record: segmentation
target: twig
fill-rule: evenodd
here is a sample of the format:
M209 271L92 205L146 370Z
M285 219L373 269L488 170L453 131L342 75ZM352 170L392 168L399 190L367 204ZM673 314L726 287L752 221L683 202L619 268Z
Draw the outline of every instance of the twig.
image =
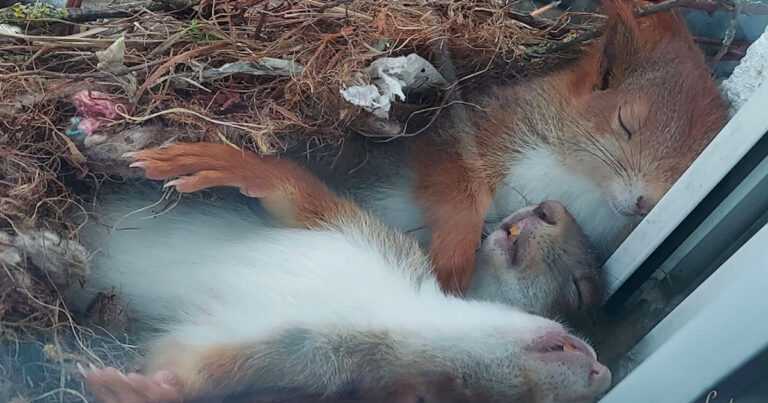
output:
M741 60L746 55L746 51L749 45L749 42L734 40L730 45L725 53L719 61L728 61ZM722 46L723 41L722 39L718 39L699 37L694 37L695 42L703 46Z
M165 73L171 70L177 64L185 62L199 55L224 47L228 43L224 42L220 42L215 44L193 49L175 56L164 63L151 74L138 90L136 94L136 99L140 98L146 90L155 85Z
M128 67L122 70L110 73L104 72L82 73L65 73L41 70L28 70L12 73L0 75L0 79L5 80L16 77L41 76L66 79L83 79L94 78L117 77L148 68L156 65L165 62L165 59L159 59L139 65Z
M600 36L602 32L602 29L591 29L580 33L562 41L546 44L538 49L534 49L526 50L526 53L530 54L543 55L555 53L555 52L570 48L580 44L594 39Z
M324 13L327 11L335 12L344 15L348 14L360 19L367 21L373 21L373 17L371 16L343 8L337 5L324 8L320 11ZM316 0L305 0L305 3L319 8L326 6L326 3L321 2Z
M135 123L141 123L146 121L163 115L177 113L184 113L189 114L214 124L225 126L241 130L258 135L261 132L253 128L262 128L260 125L254 124L224 121L213 119L194 111L184 108L171 108L147 116L137 117L130 116L117 109L117 113L126 119ZM224 143L236 148L238 147L222 136L220 138Z
M0 37L4 36L13 38L26 40L38 44L45 46L65 45L68 47L97 47L114 43L114 38L85 38L74 35L70 36L31 35L19 34L0 31ZM126 39L126 43L141 45L145 45L149 43L163 42L159 40L144 39L138 40Z
M561 0L557 0L537 9L531 12L530 15L536 17L545 12L557 7L561 4Z
M737 0L735 9L730 21L728 28L725 32L721 47L717 53L712 59L710 63L714 66L718 63L729 50L732 43L735 37L737 27L738 23L738 18L741 12L740 2Z
M183 10L187 8L195 6L198 2L197 1L169 0L156 0L144 7L140 7L128 9L93 9L85 10L77 8L73 9L68 9L68 15L62 19L72 22L83 22L94 21L100 19L125 18L135 17L142 12L174 12Z
M122 9L67 9L67 15L61 18L64 20L71 22L80 23L94 21L101 19L127 18L134 17L145 11L161 11L161 7L151 5L146 8L121 10Z
M756 1L746 0L741 2L741 9L740 13L743 15L768 15L768 4L762 2Z
M353 0L335 0L318 7L319 12L323 12L327 9L332 8L345 4L349 3Z
M702 10L711 14L716 11L722 9L730 11L734 8L723 1L711 0L667 0L636 9L636 16L645 16L661 12L668 11L675 8L688 8Z
M147 12L176 12L196 5L197 1L164 1L154 0L142 7L122 8L107 8L85 9L77 7L68 7L64 9L65 15L54 19L48 18L44 18L36 19L41 21L48 20L55 20L76 23L81 23L95 21L101 19L112 19L136 17L141 14ZM77 5L73 2L72 5Z

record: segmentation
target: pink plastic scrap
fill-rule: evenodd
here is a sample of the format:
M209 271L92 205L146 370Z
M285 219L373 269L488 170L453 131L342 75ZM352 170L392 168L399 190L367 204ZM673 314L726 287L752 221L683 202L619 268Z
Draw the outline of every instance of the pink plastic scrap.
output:
M102 125L116 119L119 116L116 109L119 103L115 101L116 97L108 94L96 91L84 90L73 95L72 99L78 111L78 117L72 119L73 127L66 132L73 137L78 137L83 135L88 136L92 135L95 130Z

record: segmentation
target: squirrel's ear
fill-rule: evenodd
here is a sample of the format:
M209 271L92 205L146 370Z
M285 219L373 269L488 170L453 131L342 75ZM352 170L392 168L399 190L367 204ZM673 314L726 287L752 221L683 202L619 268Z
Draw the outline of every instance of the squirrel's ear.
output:
M601 0L602 12L607 18L604 24L602 36L586 47L582 57L567 69L568 89L575 96L584 96L596 91L618 89L631 73L643 69L659 69L648 63L691 63L704 65L703 55L697 48L684 21L673 11L660 12L641 17L636 14L638 8L652 4L643 0Z
M636 13L639 7L650 5L652 2L637 0L602 0L603 13L608 17L605 29L605 33L597 45L595 61L600 72L600 79L596 86L599 89L605 89L614 88L621 83L630 67L648 58L664 41L686 41L692 48L695 46L684 22L674 11L659 12L647 16L639 17Z

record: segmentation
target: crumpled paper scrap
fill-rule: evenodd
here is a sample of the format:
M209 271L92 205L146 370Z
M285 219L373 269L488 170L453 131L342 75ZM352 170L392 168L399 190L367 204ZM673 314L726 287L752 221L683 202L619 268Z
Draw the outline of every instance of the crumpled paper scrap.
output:
M392 58L388 57L378 59L371 63L367 70L368 76L373 80L373 84L350 86L341 90L341 94L344 99L354 105L359 106L380 118L387 119L393 101L397 100L404 101L406 92L412 91L417 92L446 86L447 82L432 64L417 54L411 54L406 56Z

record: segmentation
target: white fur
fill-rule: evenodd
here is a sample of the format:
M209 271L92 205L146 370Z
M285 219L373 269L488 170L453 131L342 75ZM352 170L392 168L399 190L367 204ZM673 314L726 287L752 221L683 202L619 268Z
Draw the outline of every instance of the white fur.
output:
M612 194L613 206L614 210L621 212L626 216L632 215L637 208L637 202L639 197L646 197L650 193L646 182L637 178L627 179L622 178L616 180L608 186L608 191Z
M543 146L524 151L520 158L510 162L509 173L497 189L492 205L486 216L486 233L492 232L505 217L526 206L548 200L558 200L565 205L601 254L605 255L615 247L632 226L633 219L616 212L600 187L594 180L574 172L563 165L555 152ZM424 227L424 217L412 193L412 181L407 179L397 179L397 185L383 189L374 189L378 196L363 203L389 224L404 230ZM415 232L422 245L428 243L428 231L424 229Z
M423 212L412 191L414 182L411 171L403 170L398 178L392 179L391 183L386 185L377 184L357 197L357 201L369 211L390 226L414 237L424 246L428 245L430 238L430 233L425 224Z
M87 244L100 247L85 296L114 286L137 315L161 330L151 358L153 368L177 367L207 377L204 356L220 347L232 347L239 351L237 373L209 381L216 392L225 394L258 387L295 388L323 393L339 392L351 382L388 382L415 374L447 371L460 379L466 376L473 387L499 397L492 401L511 401L534 390L540 403L574 401L573 397L595 396L610 385L610 372L593 380L589 375L596 364L588 354L565 361L540 359L542 353L529 349L551 334L565 334L561 324L499 303L466 300L442 294L430 270L429 261L412 239L391 231L364 214L338 223L334 230L320 231L268 228L250 213L231 204L217 208L198 203L184 203L159 218L141 220L139 214L121 222L118 229L105 236L96 225L86 229ZM101 209L116 218L150 203L136 196L108 201Z
M575 172L562 164L556 153L542 146L524 152L522 158L512 161L509 174L497 191L489 216L499 219L527 205L548 200L556 200L564 204L582 228L587 236L603 254L615 247L617 240L632 222L631 218L618 214L609 201L598 184L592 179ZM528 203L522 198L521 193L527 199Z
M141 219L149 213L140 213L120 223L120 227L132 229L114 231L106 237L92 228L88 232L90 243L103 249L93 259L94 272L88 286L93 292L115 287L140 317L152 320L156 324L171 324L172 333L188 343L226 343L257 339L285 326L321 327L328 325L361 329L410 329L422 334L445 335L502 324L522 331L550 323L542 318L533 317L499 305L463 301L442 295L433 276L423 276L418 283L410 270L425 270L429 268L393 267L388 257L372 248L366 239L338 232L267 228L248 211L188 202L157 218ZM136 200L113 200L106 203L105 210L123 213L146 206ZM448 321L446 315L462 319Z

